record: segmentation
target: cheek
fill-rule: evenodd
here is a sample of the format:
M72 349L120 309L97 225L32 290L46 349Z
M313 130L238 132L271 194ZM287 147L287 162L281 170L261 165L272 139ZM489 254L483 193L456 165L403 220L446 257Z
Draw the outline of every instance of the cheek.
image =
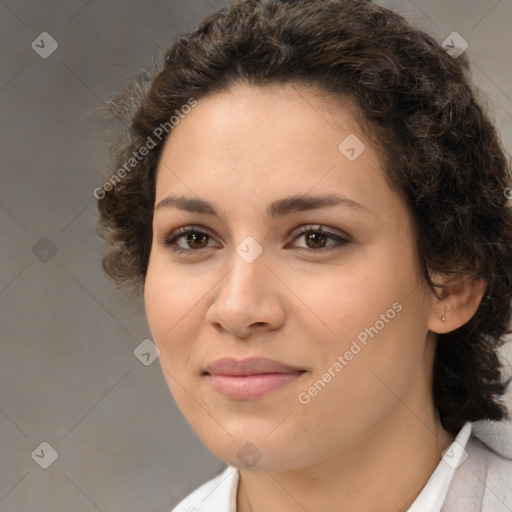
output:
M175 310L173 298L166 281L160 272L156 269L154 264L149 264L144 290L144 297L146 316L155 344L160 345L162 339L169 327Z
M367 260L362 259L358 262L332 273L324 280L323 285L307 294L311 302L311 309L315 310L330 334L328 345L337 350L348 349L352 340L358 337L364 342L366 330L378 323L378 327L382 327L380 316L390 310L388 317L394 316L393 303L402 300L402 292L396 281L390 278L391 274L381 261L371 266Z
M186 299L180 291L184 288L169 278L165 273L159 271L156 265L150 264L146 278L144 293L145 308L147 321L155 344L160 351L159 361L166 380L173 396L175 392L176 378L179 382L182 378L177 373L180 368L184 368L189 357L190 344L186 344L182 341L187 338L182 334L191 318L185 314L191 309Z
M423 287L418 285L419 276L412 255L403 251L399 256L397 249L384 249L376 252L379 258L362 257L338 273L330 283L324 283L323 292L318 291L312 300L319 315L329 329L329 335L318 340L316 344L319 352L323 352L327 368L335 362L338 355L343 356L349 365L357 367L367 375L368 369L381 370L392 377L400 371L397 362L407 360L416 366L421 360L424 341L427 330L426 308L422 297Z
M188 375L188 370L194 343L187 342L191 337L190 323L193 317L194 310L191 305L194 297L187 297L187 293L183 293L184 287L169 277L169 275L159 270L156 264L150 262L144 289L144 297L147 321L155 344L160 351L159 362L165 379L171 392L180 408L185 406L180 391L180 383L184 383Z
M183 271L176 268L172 268L158 256L150 260L144 288L144 296L146 315L149 326L157 344L162 344L175 338L174 333L179 327L190 323L189 314L199 305L201 298L201 291L205 286L199 287L190 282Z
M189 390L198 376L197 353L200 348L197 343L206 312L205 292L213 286L215 280L209 280L205 274L192 273L176 267L171 267L167 261L156 258L149 264L145 283L144 296L147 320L154 342L160 351L159 361L169 388L180 408L187 407L191 396L182 390L184 385Z

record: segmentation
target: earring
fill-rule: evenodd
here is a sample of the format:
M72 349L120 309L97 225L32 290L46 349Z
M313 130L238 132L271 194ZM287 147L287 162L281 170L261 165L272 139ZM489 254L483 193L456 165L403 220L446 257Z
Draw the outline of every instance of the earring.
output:
M443 322L445 322L445 318L443 315L441 318L442 323Z

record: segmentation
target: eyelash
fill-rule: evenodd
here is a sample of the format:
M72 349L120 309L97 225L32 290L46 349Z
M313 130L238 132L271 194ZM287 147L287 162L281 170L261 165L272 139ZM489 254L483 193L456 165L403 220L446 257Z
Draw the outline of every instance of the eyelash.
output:
M295 234L294 240L304 235L312 233L325 235L338 243L326 247L314 249L303 247L298 248L310 252L327 252L338 249L350 243L350 240L344 238L332 232L326 230L321 226L308 225L306 226L302 226ZM169 248L178 254L189 253L196 253L204 249L208 249L210 247L206 247L199 249L185 249L176 246L176 242L181 238L190 233L205 235L212 239L213 237L200 226L191 225L183 227L177 229L162 241L163 245Z

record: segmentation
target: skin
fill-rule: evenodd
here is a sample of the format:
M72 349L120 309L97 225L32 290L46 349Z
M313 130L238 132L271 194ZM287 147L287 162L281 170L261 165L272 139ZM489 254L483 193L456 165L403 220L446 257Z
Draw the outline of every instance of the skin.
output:
M439 297L431 291L421 273L410 211L386 182L377 147L363 134L349 102L337 102L313 90L291 84L258 88L240 84L228 92L205 97L174 129L166 142L157 170L156 205L170 194L210 200L224 214L222 219L165 206L154 210L153 240L145 286L146 314L167 383L181 411L204 444L223 461L240 469L237 511L356 510L387 512L407 509L426 483L453 437L441 427L430 393L436 333L451 331L467 322L477 309L485 283L470 280L449 285ZM203 371L208 363L227 355L240 359L251 356L268 357L306 370L299 378L255 400L231 400L215 391ZM305 405L297 397L321 378L364 329L374 325L397 301L402 309ZM292 195L339 194L363 206L341 205L291 213L280 219L269 219L265 209L270 202ZM178 227L199 224L209 237L187 244L186 234L177 243L189 253L178 254L163 243ZM299 226L319 225L350 241L342 246L330 237L308 242L307 236L293 234ZM354 133L367 147L353 162L338 150L339 143ZM236 247L250 235L263 251L251 264L238 255ZM249 442L260 459L249 467L236 455Z

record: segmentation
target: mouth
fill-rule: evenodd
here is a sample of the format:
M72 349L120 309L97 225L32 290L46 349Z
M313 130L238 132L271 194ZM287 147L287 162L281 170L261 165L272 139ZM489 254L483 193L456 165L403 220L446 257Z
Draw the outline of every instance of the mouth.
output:
M208 365L203 373L208 379L215 391L229 399L236 400L253 400L285 386L303 375L307 371L297 367L291 366L271 359L254 357L241 360L237 360L233 358L222 358Z

